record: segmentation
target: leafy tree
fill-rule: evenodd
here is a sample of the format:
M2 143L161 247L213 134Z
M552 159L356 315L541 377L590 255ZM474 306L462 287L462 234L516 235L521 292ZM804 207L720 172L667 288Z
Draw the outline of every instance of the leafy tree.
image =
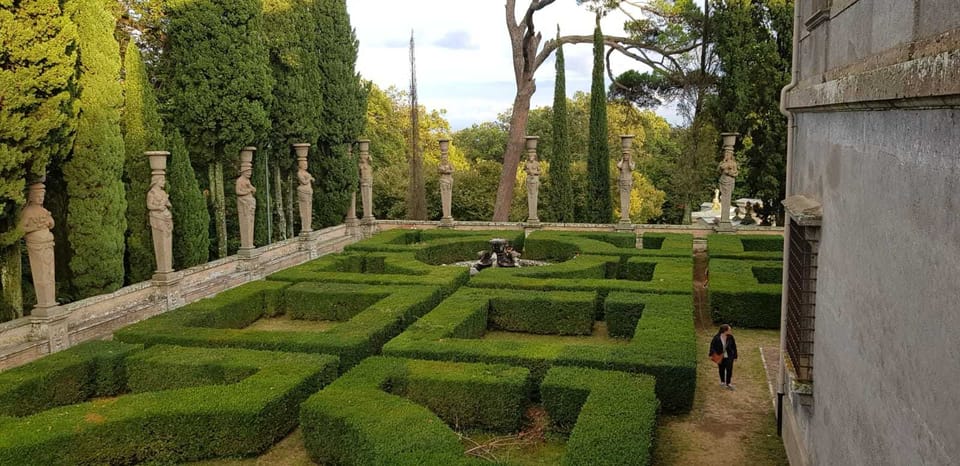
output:
M164 148L161 122L153 89L149 82L139 49L131 40L127 45L124 58L125 86L125 103L123 123L125 158L124 165L127 207L126 215L127 227L126 242L128 283L135 283L150 279L155 269L155 258L146 203L146 196L150 186L150 170L148 160L144 153L148 150L160 150Z
M273 78L269 63L268 49L264 39L261 4L260 0L166 0L167 39L160 66L164 92L168 101L167 116L183 134L194 161L208 171L217 238L217 255L223 258L227 253L226 214L223 165L234 167L241 147L262 142L270 126L269 109L272 98Z
M587 163L588 179L588 199L591 206L590 213L584 220L593 223L609 223L612 215L612 204L610 188L610 150L608 142L606 106L607 107L604 79L603 38L599 22L600 17L598 14L594 37L594 60L591 93L589 147Z
M316 177L315 202L313 211L315 227L340 224L344 219L351 194L356 191L358 183L358 168L355 155L348 158L346 145L352 143L363 131L367 91L355 69L358 43L351 27L344 0L318 0L318 7L314 9L316 23L323 33L316 36L316 44L311 50L321 50L324 55L320 63L323 101L328 104L324 106L319 139L310 166Z
M23 233L16 225L19 211L25 202L24 194L26 182L45 175L49 161L64 154L71 144L77 109L73 93L76 83L76 54L77 28L60 9L60 3L55 0L22 0L18 2L0 2L0 63L0 122L0 193L0 287L2 294L0 301L0 322L22 316L21 271L21 251L18 242Z
M718 92L713 112L716 123L726 131L736 131L742 134L742 150L740 155L744 160L737 186L740 194L762 198L768 207L774 206L781 212L779 201L785 196L786 119L779 111L779 91L789 80L792 46L792 24L793 2L789 0L729 0L724 2L717 2L714 20L716 48L722 72L718 85Z
M63 174L69 199L66 227L70 252L71 283L75 296L79 298L112 292L122 286L124 279L124 242L126 201L122 182L124 150L120 121L121 109L123 105L123 91L120 81L121 64L118 44L114 36L115 20L99 0L72 0L66 7L78 29L81 73L79 78L80 96L80 108L76 136L70 158L63 167Z
M174 221L173 242L173 256L175 269L184 269L207 262L209 255L210 238L208 232L210 217L194 171L191 164L185 141L177 130L173 130L168 138L171 155L168 167L168 189Z
M550 168L545 178L544 191L546 203L549 207L547 218L557 222L574 222L573 186L570 182L570 165L571 157L568 147L568 133L567 102L565 80L565 64L562 46L557 47L555 64L556 72L554 99L552 115L552 153L549 158Z
M463 151L467 159L473 162L484 160L500 162L506 147L508 133L505 125L498 122L480 122L460 130L453 134L453 144Z

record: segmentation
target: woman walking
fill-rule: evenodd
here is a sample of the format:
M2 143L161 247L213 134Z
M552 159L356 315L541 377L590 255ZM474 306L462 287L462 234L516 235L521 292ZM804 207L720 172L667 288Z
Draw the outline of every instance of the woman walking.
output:
M727 324L722 324L719 328L719 330L712 340L710 346L710 356L716 355L721 355L722 359L718 363L720 382L721 386L733 391L735 388L731 383L734 359L737 359L737 349L731 326Z

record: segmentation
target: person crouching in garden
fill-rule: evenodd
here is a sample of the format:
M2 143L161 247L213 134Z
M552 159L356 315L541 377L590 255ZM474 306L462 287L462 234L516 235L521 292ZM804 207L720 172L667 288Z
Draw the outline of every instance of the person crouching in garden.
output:
M727 324L722 324L719 328L718 332L713 338L710 345L710 355L713 360L718 363L720 382L721 386L734 391L734 387L731 383L734 360L737 359L737 349L731 326Z

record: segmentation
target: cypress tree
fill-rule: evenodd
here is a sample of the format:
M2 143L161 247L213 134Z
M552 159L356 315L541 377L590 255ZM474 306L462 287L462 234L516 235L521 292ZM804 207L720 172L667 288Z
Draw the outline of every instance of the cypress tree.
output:
M264 31L270 31L266 36L272 74L275 80L273 91L274 100L270 110L272 126L269 136L269 146L260 154L270 157L270 169L273 173L270 191L283 194L278 181L291 175L295 167L295 158L291 150L291 144L304 142L315 144L319 137L319 127L323 114L323 98L322 94L323 78L320 67L321 55L312 51L321 33L313 12L316 7L317 0L263 0ZM279 196L274 196L271 204L280 224L295 221L284 217L284 209ZM285 236L278 225L275 229L274 237ZM261 185L256 184L259 194ZM263 188L266 195L266 184Z
M586 222L595 223L609 223L612 218L612 203L610 191L609 168L609 146L607 138L606 95L604 79L603 35L600 28L598 15L594 35L594 62L592 79L590 109L589 141L587 167L587 185L588 205Z
M233 178L240 148L250 145L261 146L270 125L269 112L273 82L263 30L262 6L260 0L169 0L165 6L168 23L168 39L161 63L161 73L164 77L164 92L169 104L169 118L183 134L192 159L209 174L214 207L218 255L226 255L226 218L223 175Z
M20 210L25 202L24 194L26 181L41 177L46 171L48 162L64 154L69 147L75 125L76 109L74 95L77 55L76 51L77 31L75 25L61 11L58 0L23 0L0 3L0 54L0 88L3 102L0 106L0 185L0 291L0 322L22 316L21 270L21 250L19 244L22 232L16 225Z
M80 110L71 158L62 169L69 199L67 210L67 235L70 251L71 286L79 298L115 291L124 282L124 242L126 201L122 182L124 151L120 122L123 94L120 78L121 63L118 43L114 37L115 21L101 0L74 0L66 7L78 29L81 72L79 80L80 90Z
M168 166L168 189L174 221L173 244L174 266L179 270L205 263L208 259L210 242L208 231L210 217L194 171L191 165L189 154L184 139L177 130L173 130L168 138L171 155Z
M161 119L158 112L156 97L147 77L140 51L134 41L129 41L124 55L125 89L125 103L123 124L126 158L124 166L127 204L126 218L127 224L126 244L128 273L127 279L128 283L136 283L149 279L156 268L154 252L145 198L150 184L150 170L148 160L144 153L148 150L164 150Z
M361 133L365 121L366 91L355 69L358 43L351 27L344 0L317 0L320 7L315 9L317 15L316 22L323 34L317 35L317 49L324 52L320 65L323 81L322 85L324 105L317 148L310 165L316 179L314 214L314 228L339 224L343 222L351 194L358 186L358 170L356 156L347 157L346 145L354 141Z
M268 160L266 153L259 153L255 158L253 162L253 170L251 176L251 182L256 189L254 196L256 200L257 207L255 212L254 235L254 244L258 246L268 245L271 241L269 236L270 228L268 215L268 211L276 208L269 203L270 192L268 178L268 170L267 166Z
M549 169L549 182L544 186L548 203L552 208L553 213L557 222L574 222L574 195L570 172L570 155L568 147L567 114L567 100L565 88L565 65L562 45L557 48L555 65L556 69L555 92L553 105L552 124L552 156Z

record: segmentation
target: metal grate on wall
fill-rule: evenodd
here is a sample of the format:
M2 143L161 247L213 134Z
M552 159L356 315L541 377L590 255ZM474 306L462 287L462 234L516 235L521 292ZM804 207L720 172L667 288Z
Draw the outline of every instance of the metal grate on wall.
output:
M798 382L813 382L813 347L814 341L817 261L820 227L800 226L791 218L789 224L789 237L786 332L785 341L787 352Z

